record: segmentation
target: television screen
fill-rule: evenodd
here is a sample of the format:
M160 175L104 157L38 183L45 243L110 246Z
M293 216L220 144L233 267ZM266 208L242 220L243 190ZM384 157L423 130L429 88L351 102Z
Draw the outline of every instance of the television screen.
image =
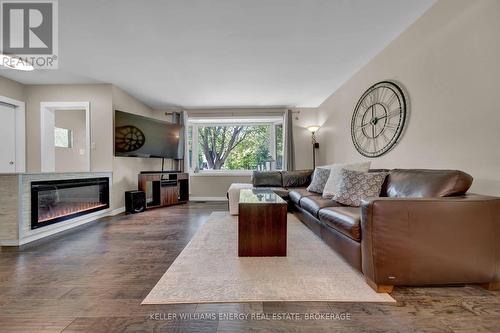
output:
M114 122L115 126L114 143L115 156L138 157L150 157L179 159L183 159L183 126L167 122L132 114L116 110Z

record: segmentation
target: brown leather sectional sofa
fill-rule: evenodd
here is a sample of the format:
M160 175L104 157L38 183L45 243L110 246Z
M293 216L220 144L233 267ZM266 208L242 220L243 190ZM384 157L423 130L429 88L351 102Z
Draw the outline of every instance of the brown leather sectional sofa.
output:
M480 195L466 194L472 183L472 177L464 172L453 170L390 169L380 197L363 200L361 207L348 207L329 199L323 199L320 194L309 192L303 187L280 187L278 193L288 199L302 222L354 267L363 273L371 287L380 292L390 291L394 285L406 285L481 284L490 289L498 289L500 280L500 198ZM257 173L254 177L254 186L266 187L265 173Z

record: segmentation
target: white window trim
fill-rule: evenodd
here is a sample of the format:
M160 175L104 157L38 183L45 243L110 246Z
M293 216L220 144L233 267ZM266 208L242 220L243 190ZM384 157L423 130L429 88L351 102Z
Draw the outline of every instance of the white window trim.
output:
M282 118L283 129L283 136L282 134L283 142L283 163L282 167L283 171L288 171L288 163L287 165L288 154L287 152L289 143L287 139L288 127L288 116L290 111L291 113L291 110L286 110Z
M189 164L189 174L192 176L251 176L254 170L200 170L196 172L195 171L198 162L197 157L199 152L198 135L198 126L233 126L237 125L242 126L250 126L267 125L271 127L270 134L270 150L272 158L276 160L276 149L275 126L280 125L285 126L283 116L274 117L244 118L189 118L187 126L192 126L192 161L196 166ZM285 136L283 134L283 141L285 140ZM285 147L285 142L283 142L283 147ZM283 156L285 153L283 150ZM273 165L276 166L276 162Z
M193 170L190 170L190 175L196 177L201 177L226 176L230 176L234 177L239 176L250 176L252 175L254 170L201 170L195 173Z
M204 125L217 124L218 126L223 125L247 125L266 124L270 124L276 122L283 122L283 116L268 116L266 117L243 117L239 118L231 117L189 117L188 124L202 124Z
M195 174L194 170L195 170L198 165L198 156L199 152L198 137L198 126L193 124L192 129L192 151L191 162L189 165L189 173L191 174Z
M275 162L274 163L276 168L276 156L277 158L276 151L276 125L277 124L273 123L271 124L270 125L270 148L269 150L272 158Z

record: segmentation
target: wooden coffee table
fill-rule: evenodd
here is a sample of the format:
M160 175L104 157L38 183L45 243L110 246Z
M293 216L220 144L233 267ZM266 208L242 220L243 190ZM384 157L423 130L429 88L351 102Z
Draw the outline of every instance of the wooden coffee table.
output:
M242 189L240 192L239 204L238 233L238 256L243 257L282 256L286 256L287 244L287 202L270 190L248 189Z

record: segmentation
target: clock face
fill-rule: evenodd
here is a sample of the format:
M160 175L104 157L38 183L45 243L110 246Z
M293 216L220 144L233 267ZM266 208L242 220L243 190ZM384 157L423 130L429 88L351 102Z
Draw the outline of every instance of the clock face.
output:
M354 145L360 154L367 157L377 157L384 154L394 147L401 135L405 124L407 111L405 98L402 89L392 82L383 81L376 84L371 87L362 95L355 108L351 122L351 134Z
M145 142L145 136L143 132L138 128L134 126L122 126L115 129L115 150L119 152L131 152L137 150L143 146Z

